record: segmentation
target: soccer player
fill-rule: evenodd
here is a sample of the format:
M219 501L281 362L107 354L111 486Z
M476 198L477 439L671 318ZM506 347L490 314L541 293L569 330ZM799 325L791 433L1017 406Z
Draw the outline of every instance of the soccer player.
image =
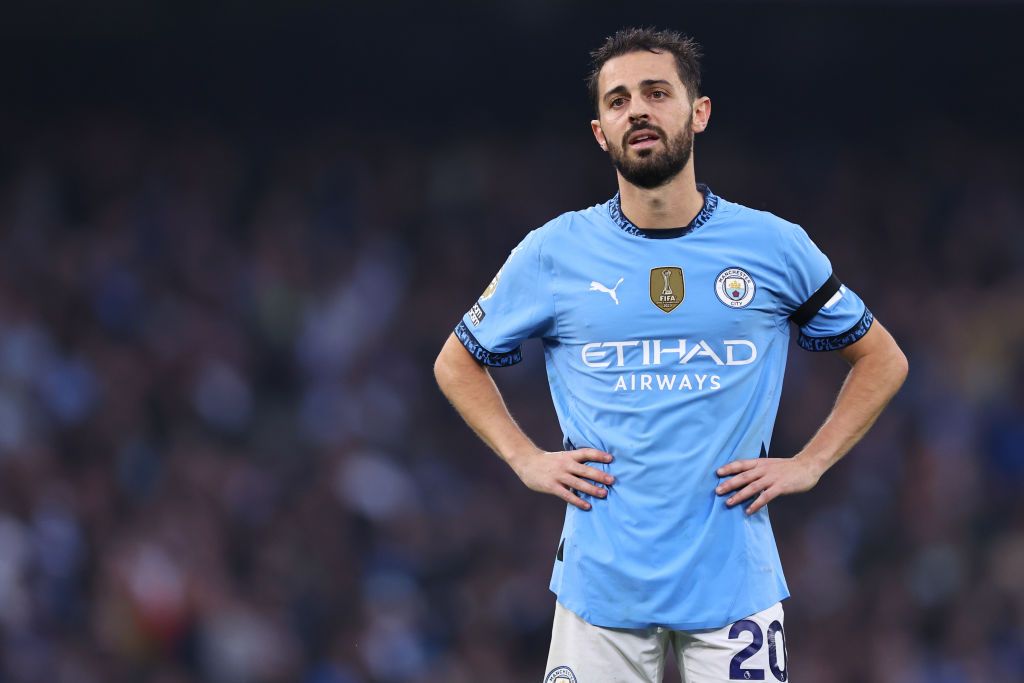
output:
M737 680L788 680L782 600L789 596L765 505L782 495L806 491L863 436L905 379L908 361L855 292L839 282L829 261L798 225L726 200L694 180L693 138L707 128L712 102L700 92L699 49L692 40L670 31L631 28L612 35L594 54L589 83L596 115L590 127L616 169L619 192L605 203L559 216L526 236L460 322L436 359L435 373L441 389L466 421L531 489L559 496L568 503L550 586L558 598L544 683L660 682L667 653L674 653L685 682L714 683ZM791 322L799 329L799 346L810 351L835 351L852 366L829 417L801 451L789 458L768 457L784 372ZM527 437L512 419L487 369L518 363L523 339L542 339L552 399L564 434L563 451L545 452Z

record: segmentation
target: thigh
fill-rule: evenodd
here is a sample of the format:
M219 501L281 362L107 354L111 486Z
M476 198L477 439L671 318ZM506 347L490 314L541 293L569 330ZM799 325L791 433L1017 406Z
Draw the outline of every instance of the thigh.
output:
M664 667L664 658L669 635L668 631L656 629L611 629L592 625L556 602L554 624L544 683L661 683Z
M788 680L788 661L784 628L784 613L780 602L771 607L720 629L689 632L674 632L673 638L683 683L729 683L733 681L752 681L783 682Z

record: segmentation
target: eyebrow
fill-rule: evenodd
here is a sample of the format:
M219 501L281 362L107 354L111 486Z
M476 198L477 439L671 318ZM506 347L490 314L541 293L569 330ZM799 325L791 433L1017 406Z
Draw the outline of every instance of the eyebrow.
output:
M644 88L659 85L671 86L671 84L668 80L662 79L647 79L640 82L640 86ZM615 94L628 94L628 89L623 84L611 89L604 94L603 99L607 99L608 96Z

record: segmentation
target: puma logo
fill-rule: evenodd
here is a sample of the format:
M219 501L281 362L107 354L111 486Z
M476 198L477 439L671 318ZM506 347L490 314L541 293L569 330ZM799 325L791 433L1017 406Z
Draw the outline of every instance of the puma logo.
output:
M589 291L598 291L606 293L613 299L617 306L619 302L616 291L619 285L623 282L624 278L620 277L618 281L614 287L610 289L599 282L595 281L591 282Z

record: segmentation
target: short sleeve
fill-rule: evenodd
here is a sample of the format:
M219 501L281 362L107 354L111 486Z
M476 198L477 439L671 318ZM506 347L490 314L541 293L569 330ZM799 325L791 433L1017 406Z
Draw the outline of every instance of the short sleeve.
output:
M787 291L783 296L783 306L788 317L801 331L797 342L802 348L812 351L834 351L854 343L866 334L875 319L858 295L839 280L834 273L830 261L799 226L790 226L785 244L785 256L788 268Z
M455 334L471 354L482 364L494 367L513 365L521 360L521 344L525 339L546 336L554 322L553 303L547 269L543 268L541 250L543 238L536 230L527 235L524 239L510 254L505 263L481 295L455 328Z

